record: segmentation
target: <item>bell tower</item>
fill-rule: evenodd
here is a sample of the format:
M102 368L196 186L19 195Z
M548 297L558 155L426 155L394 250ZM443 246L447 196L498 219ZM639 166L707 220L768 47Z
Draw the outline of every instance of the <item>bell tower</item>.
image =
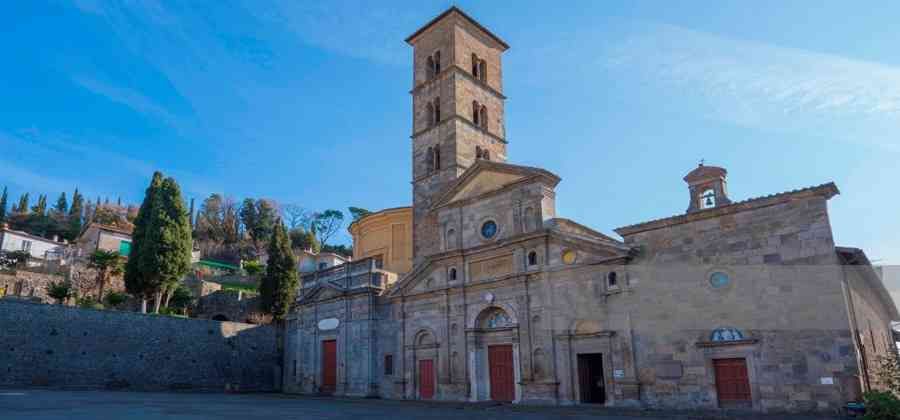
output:
M413 261L416 265L427 256L439 251L440 235L436 218L430 211L433 201L479 159L504 162L507 156L504 117L504 103L501 55L509 48L506 43L456 7L451 7L407 38L406 42L413 47L413 86L411 92L413 103L412 148L413 220Z
M723 206L732 203L727 194L727 184L726 182L727 172L724 168L713 166L707 166L701 162L698 167L693 170L684 177L684 181L689 184L690 202L687 213Z

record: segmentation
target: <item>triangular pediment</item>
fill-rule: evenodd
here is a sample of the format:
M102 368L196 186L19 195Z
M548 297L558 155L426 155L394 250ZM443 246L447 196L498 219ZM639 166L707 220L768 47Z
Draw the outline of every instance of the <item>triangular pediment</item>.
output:
M452 203L469 200L517 184L531 180L541 180L551 187L555 187L561 179L557 176L543 169L488 161L479 161L474 165L469 167L436 203L435 208L445 206Z

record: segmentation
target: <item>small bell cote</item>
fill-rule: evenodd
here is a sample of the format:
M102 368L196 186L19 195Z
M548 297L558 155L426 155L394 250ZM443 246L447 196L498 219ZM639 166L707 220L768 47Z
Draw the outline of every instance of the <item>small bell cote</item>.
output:
M689 185L690 203L686 213L690 213L731 204L727 194L727 184L726 182L727 172L724 168L713 166L709 166L701 162L698 166L684 177L684 181Z

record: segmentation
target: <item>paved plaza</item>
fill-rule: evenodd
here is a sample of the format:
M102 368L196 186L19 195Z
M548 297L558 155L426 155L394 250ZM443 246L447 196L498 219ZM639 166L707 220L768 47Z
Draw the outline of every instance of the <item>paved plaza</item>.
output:
M803 420L819 419L823 417L787 416L763 416L757 413L744 415L736 414L726 416L722 413L642 411L616 410L586 407L547 407L467 404L452 403L299 397L277 394L152 393L101 391L0 390L0 420L157 420L220 420L365 419L479 419L513 419L520 420L564 418L571 419L670 419L675 418L696 420L723 418Z

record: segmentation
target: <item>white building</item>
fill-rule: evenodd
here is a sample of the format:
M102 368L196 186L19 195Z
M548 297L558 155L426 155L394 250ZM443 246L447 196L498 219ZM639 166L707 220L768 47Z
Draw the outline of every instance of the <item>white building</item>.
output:
M57 260L62 256L66 246L65 243L52 240L29 234L29 233L9 229L7 225L3 225L0 229L0 249L4 252L25 251L29 253L32 258L46 260Z

